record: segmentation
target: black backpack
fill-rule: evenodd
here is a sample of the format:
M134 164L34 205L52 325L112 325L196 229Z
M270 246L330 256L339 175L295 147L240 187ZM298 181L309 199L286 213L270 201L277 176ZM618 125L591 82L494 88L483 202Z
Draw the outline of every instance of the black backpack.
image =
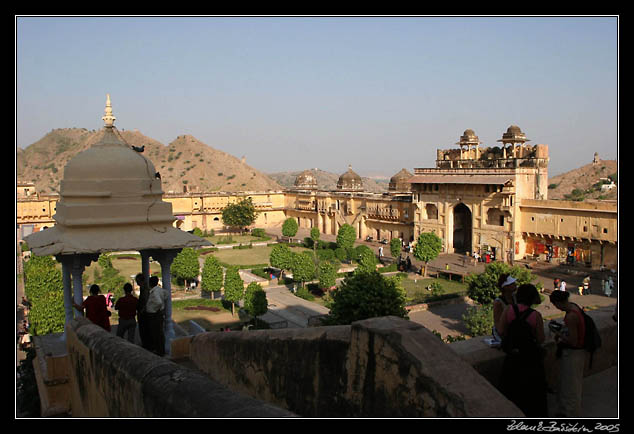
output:
M515 312L515 318L508 327L505 334L502 339L501 349L509 355L526 355L538 353L539 346L534 335L532 328L525 319L535 310L528 308L520 314L518 306L514 304L512 306Z

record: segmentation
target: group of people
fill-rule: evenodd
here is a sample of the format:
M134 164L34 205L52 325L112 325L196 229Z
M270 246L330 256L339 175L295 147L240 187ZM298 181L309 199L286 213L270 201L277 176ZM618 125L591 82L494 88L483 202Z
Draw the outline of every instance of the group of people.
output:
M601 279L601 289L605 296L610 297L614 289L614 282L611 275L606 279ZM590 283L591 279L590 275L586 275L582 281L582 284L578 288L578 295L591 295ZM566 281L562 279L555 278L553 282L553 286L555 291L559 290L562 291L568 291L568 287Z
M541 302L538 291L533 284L523 284L518 287L516 279L509 275L501 275L498 284L500 295L493 301L494 323L493 333L495 338L500 341L507 354L503 366L501 381L501 391L524 412L527 417L581 417L581 398L585 357L584 344L585 327L583 313L580 307L569 301L570 292L557 289L550 296L550 302L558 309L565 312L563 327L555 333L554 338L558 347L559 367L559 381L556 392L558 408L550 413L547 404L548 388L544 364L544 353L542 347L545 338L543 318L540 312L530 307ZM517 351L508 351L511 333L517 333L518 325L515 321L528 323L530 341Z
M119 322L117 328L117 336L124 338L134 344L137 324L142 347L160 356L165 355L165 336L164 332L165 310L170 294L159 285L159 280L157 276L151 276L147 285L143 273L136 274L135 280L140 289L138 299L133 293L133 287L129 282L124 285L124 296L116 300L113 307L119 314ZM100 287L94 283L90 288L90 294L80 305L73 303L76 309L86 312L86 316L90 321L106 330L111 331L110 319L111 314L106 297L100 294Z

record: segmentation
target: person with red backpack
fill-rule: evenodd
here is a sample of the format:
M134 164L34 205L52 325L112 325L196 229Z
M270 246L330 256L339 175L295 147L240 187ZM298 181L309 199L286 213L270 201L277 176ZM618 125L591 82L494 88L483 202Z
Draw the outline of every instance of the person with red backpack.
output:
M586 354L585 347L586 324L583 311L580 307L569 301L570 293L563 291L554 291L550 297L551 303L558 309L565 312L564 327L554 335L557 346L557 355L560 361L559 372L559 384L557 392L558 412L555 416L568 417L580 417L584 366Z
M501 383L501 392L521 409L527 417L548 417L546 376L543 360L544 352L541 346L545 339L543 318L539 312L530 307L541 302L538 291L533 284L523 284L518 289L516 295L517 304L511 304L506 307L496 325L498 331L502 337L502 343L501 347L507 354L503 364Z

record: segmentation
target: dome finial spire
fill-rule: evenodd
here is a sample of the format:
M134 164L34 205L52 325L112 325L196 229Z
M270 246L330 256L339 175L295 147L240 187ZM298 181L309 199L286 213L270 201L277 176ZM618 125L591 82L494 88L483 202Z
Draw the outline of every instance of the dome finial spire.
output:
M105 114L102 118L105 124L105 127L110 128L114 127L114 122L117 118L112 115L112 108L109 94L107 94L107 99L106 103Z

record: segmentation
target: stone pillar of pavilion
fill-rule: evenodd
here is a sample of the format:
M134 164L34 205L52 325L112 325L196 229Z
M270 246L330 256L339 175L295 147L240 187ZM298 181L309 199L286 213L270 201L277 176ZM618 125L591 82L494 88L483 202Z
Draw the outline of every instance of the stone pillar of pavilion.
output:
M171 204L162 200L163 194L160 177L151 161L128 145L115 127L110 98L107 94L103 133L97 143L73 157L64 168L64 176L60 186L60 196L54 217L55 226L32 234L25 238L35 255L41 256L54 255L61 264L64 290L65 319L67 323L79 314L72 306L72 301L80 305L83 299L82 280L83 270L103 252L130 251L139 251L142 258L141 272L148 278L150 256L161 264L164 288L171 292L170 265L176 254L186 247L199 247L212 244L203 239L173 227L174 218ZM170 299L166 311L166 347L169 355L169 343L174 334Z

